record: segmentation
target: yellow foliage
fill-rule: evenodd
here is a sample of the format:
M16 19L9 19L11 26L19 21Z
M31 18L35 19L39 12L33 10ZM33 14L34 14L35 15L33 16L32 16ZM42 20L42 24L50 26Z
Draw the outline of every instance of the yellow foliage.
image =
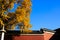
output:
M0 19L0 25L4 25L3 21Z
M11 10L14 6L14 3L12 1L10 4L10 8Z
M8 29L10 26L10 29L15 29L15 26L20 23L24 24L21 26L20 27L21 30L23 28L25 32L26 29L26 31L30 30L28 29L31 28L30 20L30 16L31 6L31 0L22 0L24 1L20 0L0 0L0 5L1 3L0 8L0 24L4 24ZM7 9L12 9L14 7L14 3L20 4L19 3L22 5L19 5L14 13L9 13L8 11L8 14L3 14L7 11L9 10Z

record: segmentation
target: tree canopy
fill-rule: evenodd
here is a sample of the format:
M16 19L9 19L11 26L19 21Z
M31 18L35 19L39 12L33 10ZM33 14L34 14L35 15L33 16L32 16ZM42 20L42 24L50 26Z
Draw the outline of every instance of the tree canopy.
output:
M17 24L19 26L21 31L28 31L26 32L31 31L28 29L32 27L30 23L30 18L31 6L31 0L0 0L0 28L2 28L3 24L6 30L12 29L13 30L14 30ZM12 10L12 7L13 9L15 2L18 6L15 12L9 12L8 9L11 10Z

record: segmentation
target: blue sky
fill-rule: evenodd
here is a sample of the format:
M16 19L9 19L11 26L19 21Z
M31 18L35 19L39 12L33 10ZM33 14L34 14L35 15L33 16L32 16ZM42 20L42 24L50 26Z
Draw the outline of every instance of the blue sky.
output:
M53 29L51 30L55 29L60 28L60 0L32 0L32 10L30 18L31 20L32 28L30 29L35 30L40 30L40 28L44 28Z
M31 6L32 9L30 18L32 26L31 30L40 30L40 28L46 28L54 30L55 29L60 28L60 0L32 0L32 8ZM17 8L16 5L17 7L16 3L14 7L12 11L11 9L10 12L15 12L13 11Z

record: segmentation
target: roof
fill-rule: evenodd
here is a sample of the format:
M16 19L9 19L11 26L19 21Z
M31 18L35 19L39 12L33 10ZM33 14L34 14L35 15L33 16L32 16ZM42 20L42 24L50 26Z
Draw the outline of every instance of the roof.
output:
M43 28L39 29L45 31L55 33L57 31L49 29L45 28Z
M29 32L22 32L19 30L10 30L6 31L6 34L11 35L15 35L26 34L44 34L42 32L34 30L33 31L28 33Z
M43 28L39 30L32 30L32 32L27 33L29 32L22 32L19 30L6 30L5 34L10 35L15 35L26 34L43 34L45 32L43 31L51 32L55 33L55 31L44 28ZM1 30L1 32L2 32L2 31Z

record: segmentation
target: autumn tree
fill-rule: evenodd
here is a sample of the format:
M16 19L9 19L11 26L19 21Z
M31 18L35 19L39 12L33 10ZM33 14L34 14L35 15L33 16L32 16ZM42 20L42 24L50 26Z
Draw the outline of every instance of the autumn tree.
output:
M0 0L0 27L1 29L4 24L5 29L8 30L10 29L11 31L11 29L14 30L17 24L19 26L21 31L23 31L30 32L29 28L31 28L30 19L31 6L31 0ZM18 6L15 12L10 12L7 10L12 10L12 7L13 9L15 2Z

